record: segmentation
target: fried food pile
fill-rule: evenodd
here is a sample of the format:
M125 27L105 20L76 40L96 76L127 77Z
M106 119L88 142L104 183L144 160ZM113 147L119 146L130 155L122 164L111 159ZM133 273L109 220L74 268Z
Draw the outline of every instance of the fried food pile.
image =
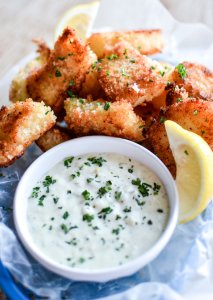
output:
M10 99L13 103L8 108L3 107L0 112L0 166L7 166L20 156L29 145L35 141L42 150L46 151L56 145L72 138L87 135L106 135L124 138L134 141L146 146L158 156L167 166L175 177L175 165L166 134L164 124L165 119L173 120L186 129L201 135L213 149L213 73L203 66L189 62L183 62L174 67L167 63L153 60L148 55L163 51L163 37L160 30L142 30L122 32L96 33L91 35L85 44L80 41L71 28L66 28L55 44L52 50L42 41L36 41L38 48L38 57L21 70L12 81L10 91Z

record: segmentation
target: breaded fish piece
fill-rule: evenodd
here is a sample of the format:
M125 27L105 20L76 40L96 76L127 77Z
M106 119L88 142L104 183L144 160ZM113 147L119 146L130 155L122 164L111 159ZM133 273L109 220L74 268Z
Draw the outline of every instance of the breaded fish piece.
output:
M165 89L166 94L165 99L166 106L168 106L178 102L188 101L189 100L189 96L187 91L185 90L183 86L179 86L177 85L173 82L168 84Z
M157 30L140 30L117 32L96 33L92 34L87 40L90 44L91 48L97 56L99 58L103 58L107 49L107 51L117 43L121 41L125 41L130 43L132 47L140 51L140 53L145 55L149 55L161 52L163 48L163 36L161 30L155 29Z
M56 118L51 110L51 108L47 106L42 102L38 103L34 102L30 99L28 99L24 102L17 102L7 107L3 106L0 111L0 167L7 166L23 154L26 148L36 140L43 134L52 127L55 123Z
M176 67L172 75L172 81L174 81L176 85L178 85L186 90L190 96L197 98L200 98L206 100L213 100L213 72L208 69L204 66L202 65L189 62L183 62Z
M129 44L125 42L120 42L115 45L113 53L102 59L98 72L99 76L99 82L109 99L113 99L115 101L129 101L134 107L146 101L150 101L162 93L166 85L165 80L162 76L155 73L152 69L153 61L146 56L142 55Z
M65 107L66 113L65 120L69 128L77 135L100 134L111 136L120 137L128 139L135 141L141 141L144 139L142 131L144 125L144 121L134 113L133 109L130 103L124 102L114 102L112 103L104 101L101 99L97 101L90 101L83 99L67 99L65 102Z
M36 139L36 143L40 148L41 150L45 152L57 145L62 143L70 139L70 136L59 127L57 126L55 126L43 134L37 141Z
M14 102L14 103L18 101L25 101L29 96L26 85L26 80L30 73L34 70L38 69L47 62L48 59L50 54L50 50L46 44L46 43L41 40L34 40L34 41L37 45L38 49L37 50L39 56L28 63L27 63L25 67L18 72L13 79L10 86L9 97L10 101Z
M163 110L161 114L157 120L153 123L149 129L148 134L148 138L151 143L154 152L165 164L170 170L174 176L176 172L175 163L172 153L170 149L168 140L165 129L164 122L166 120L171 120L177 123L185 129L193 132L199 135L208 143L213 151L213 102L209 101L200 100L192 99L188 99L188 101L180 102L174 104L170 106L164 111Z
M94 61L96 61L96 56L92 52L88 45L84 45L76 36L74 30L67 28L55 43L54 49L51 53L47 63L42 67L31 74L27 79L27 89L30 96L36 101L44 101L47 105L51 106L55 113L59 113L63 106L64 99L73 94L78 93L85 78L87 71Z

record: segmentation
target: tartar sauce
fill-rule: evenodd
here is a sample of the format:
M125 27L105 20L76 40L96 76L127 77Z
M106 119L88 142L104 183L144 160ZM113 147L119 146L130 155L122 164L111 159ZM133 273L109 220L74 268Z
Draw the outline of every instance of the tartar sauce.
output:
M35 243L47 256L60 263L72 267L96 269L119 266L139 256L150 248L160 237L167 223L169 208L167 195L164 187L156 175L140 163L127 157L115 154L95 153L81 156L68 158L54 166L33 188L29 200L27 212L29 230Z

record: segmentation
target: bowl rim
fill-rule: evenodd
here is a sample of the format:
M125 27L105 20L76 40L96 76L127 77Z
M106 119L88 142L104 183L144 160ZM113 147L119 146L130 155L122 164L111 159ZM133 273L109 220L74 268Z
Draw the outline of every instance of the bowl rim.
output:
M39 156L27 169L23 175L17 187L14 198L14 215L13 213L15 228L22 243L28 251L38 262L51 271L69 279L85 281L105 282L106 281L130 275L136 272L154 259L164 248L170 239L176 227L178 219L178 212L179 208L178 201L178 194L174 179L167 168L160 159L147 149L140 145L128 140L120 138L104 136L87 136L69 140L56 146ZM20 209L22 191L26 182L30 180L30 175L36 167L37 165L56 154L60 155L61 158L54 162L49 169L68 156L61 157L67 146L86 142L94 142L94 149L97 144L102 142L110 143L125 144L142 152L157 163L166 176L167 182L172 190L173 194L173 199L169 199L168 195L169 207L172 203L172 210L170 207L168 220L165 229L157 241L144 253L130 261L120 266L91 270L78 268L74 268L56 262L42 252L32 240L28 240L28 238L24 233L25 229L21 226L23 217L26 219L26 215L21 214L22 209ZM84 152L84 154L89 153L120 153L117 151L94 151ZM41 177L47 170L39 171ZM149 163L146 161L145 165L149 168ZM164 186L168 194L167 186L164 183ZM25 210L27 206L27 201L25 201ZM161 181L162 183L162 178L157 175ZM129 156L122 153L119 154L127 156ZM72 155L72 150L70 155Z

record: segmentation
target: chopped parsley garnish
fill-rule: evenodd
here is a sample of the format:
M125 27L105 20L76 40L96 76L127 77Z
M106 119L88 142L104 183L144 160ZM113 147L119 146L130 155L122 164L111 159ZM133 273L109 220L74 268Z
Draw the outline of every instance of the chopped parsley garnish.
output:
M67 194L71 194L73 192L71 190L67 190Z
M74 158L73 156L71 157L70 157L64 160L64 166L68 168L70 167Z
M198 110L194 110L193 114L196 115L198 114Z
M77 239L75 238L71 239L73 240L67 241L66 242L67 244L75 246L77 245Z
M161 209L157 209L158 214L159 213L163 213L163 210Z
M166 120L166 118L162 116L160 118L160 123L163 124Z
M130 173L133 173L134 170L133 169L134 166L130 166L132 167L128 169L129 174Z
M122 193L122 192L115 191L115 198L116 200L120 200Z
M138 205L138 206L142 206L145 205L145 201L140 201L140 200L136 198L137 199L135 199Z
M106 102L104 105L104 110L108 111L110 107L110 102Z
M96 164L100 167L102 167L103 163L107 161L101 157L89 157L88 159L92 164Z
M127 213L131 212L131 207L125 207L123 210L123 212Z
M61 228L64 232L66 235L68 233L70 229L64 224L61 224L60 228L61 226Z
M90 223L94 218L94 216L89 214L84 214L82 220Z
M75 83L72 79L69 83L69 86L74 86L75 84Z
M85 262L85 258L81 257L79 259L79 263L84 263Z
M137 61L135 59L131 59L130 61L131 63L135 63Z
M140 194L144 197L149 196L149 189L153 187L152 186L146 183L141 183L141 181L138 177L136 180L132 180L132 184L138 186L138 190Z
M79 101L82 105L84 103L84 99L80 98L82 99L79 99Z
M55 72L55 76L57 77L61 77L62 76L61 72L57 69Z
M66 57L64 56L60 56L56 59L63 61Z
M59 198L58 197L54 197L53 200L54 204L57 204L59 200Z
M110 71L108 70L106 70L106 75L109 76L110 75Z
M56 183L56 180L51 177L52 176L47 175L44 180L43 182L43 186L47 188L46 192L48 193L49 191L50 184L51 185Z
M67 93L70 98L75 98L75 96L71 90L68 90Z
M158 194L161 188L161 186L154 182L153 191L155 192L152 194L157 195Z
M176 68L179 74L179 75L182 79L186 78L187 73L186 69L184 65L180 63Z
M120 215L116 215L115 221L116 220L122 219L121 218L121 216Z
M96 61L92 64L92 68L93 70L96 69L96 64L97 66L98 61Z
M184 150L184 152L186 155L190 155L189 154L187 150Z
M87 183L91 183L94 179L95 178L87 178Z
M112 186L111 188L112 182L111 181L107 181L105 186L100 188L99 188L98 192L98 196L101 198L102 197L108 192L112 190Z
M31 195L32 198L37 198L38 196L38 192L39 194L40 187L34 187Z
M100 219L101 218L106 219L106 216L112 212L114 210L110 207L107 207L103 208L98 214Z
M127 76L126 72L124 68L121 68L121 72L122 76Z
M67 219L69 217L69 213L66 211L65 213L64 211L63 218L63 219Z
M165 71L160 71L160 75L163 77L165 75Z
M148 220L147 224L150 225L152 225L154 223L150 220Z
M111 60L119 58L117 57L119 56L115 54L111 54L111 55L106 56L108 60Z
M132 184L138 186L141 184L141 181L138 177L136 180L132 180Z
M206 132L203 130L201 130L201 133L203 136Z
M176 102L182 102L184 100L182 99L184 98L180 97L178 98L177 98Z
M85 200L90 200L90 192L89 192L86 190L85 189L82 193L82 197L83 196Z
M156 69L156 66L151 66L151 69L154 70Z
M39 198L38 205L40 206L44 206L43 202L46 196L47 195L43 195Z
M112 234L118 235L120 231L120 228L115 228L117 229L112 229Z

